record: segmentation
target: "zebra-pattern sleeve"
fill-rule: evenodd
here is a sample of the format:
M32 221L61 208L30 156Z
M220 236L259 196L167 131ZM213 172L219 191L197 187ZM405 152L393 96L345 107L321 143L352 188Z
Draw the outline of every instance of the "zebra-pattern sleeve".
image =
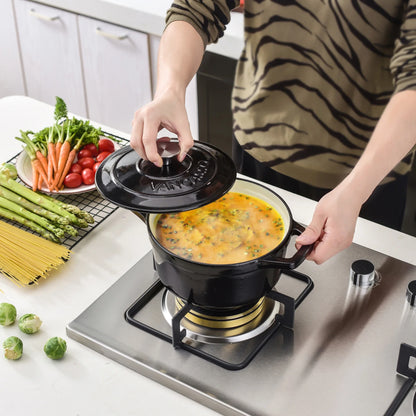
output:
M400 34L395 43L394 53L391 60L390 69L392 73L395 90L395 92L411 89L416 89L416 0L410 0L406 5L404 9L404 17L403 22L400 28Z
M205 45L217 42L219 38L223 36L227 24L230 20L230 11L239 5L239 0L175 0L167 13L166 20L166 25L174 21L180 20L188 22L195 28L202 38Z

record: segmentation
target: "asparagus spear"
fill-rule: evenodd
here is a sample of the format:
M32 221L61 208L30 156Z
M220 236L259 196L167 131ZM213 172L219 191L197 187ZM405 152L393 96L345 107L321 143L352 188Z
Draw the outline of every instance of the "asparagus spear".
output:
M70 212L83 219L89 224L93 224L95 221L93 216L89 213L85 211L81 210L77 207L73 205L64 203L62 203L61 207L65 209L69 212Z
M0 207L0 216L5 218L19 223L38 233L43 237L51 241L58 243L60 242L59 238L52 233L48 231L34 222L15 213L4 208Z
M43 196L51 200L69 212L72 213L77 216L86 220L89 224L93 224L95 221L93 216L89 213L80 209L80 208L76 206L62 201L49 195L45 195Z
M74 237L78 235L78 231L72 226L68 224L69 225L62 225L61 227L64 231L67 234Z
M27 219L36 223L42 227L55 234L59 238L63 238L65 234L64 230L58 227L51 223L45 218L38 215L7 199L1 196L0 197L0 207L7 209L18 214Z
M68 219L57 214L51 211L47 210L40 206L31 202L19 195L0 185L0 196L18 204L24 208L36 214L44 217L55 223L62 225L66 225L70 223Z
M0 185L20 195L28 200L45 208L63 217L68 219L70 223L78 226L82 228L88 227L88 223L85 219L77 217L77 216L67 211L57 204L50 200L15 181L6 177L5 175L0 174Z

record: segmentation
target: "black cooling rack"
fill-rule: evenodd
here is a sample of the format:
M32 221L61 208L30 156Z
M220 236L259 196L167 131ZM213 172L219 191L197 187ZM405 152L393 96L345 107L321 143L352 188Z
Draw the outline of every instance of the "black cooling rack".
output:
M52 195L57 199L69 204L75 205L82 210L91 214L94 219L94 223L85 228L77 228L78 234L76 237L69 236L61 240L61 244L70 249L71 249L87 235L113 213L118 209L118 207L102 197L97 190L78 194ZM128 144L128 140L118 136L104 132L105 135L111 138L114 138L117 143L122 146ZM15 226L37 235L37 234L21 224L2 218L0 219ZM15 164L19 153L13 157L7 162ZM18 177L17 180L23 184Z

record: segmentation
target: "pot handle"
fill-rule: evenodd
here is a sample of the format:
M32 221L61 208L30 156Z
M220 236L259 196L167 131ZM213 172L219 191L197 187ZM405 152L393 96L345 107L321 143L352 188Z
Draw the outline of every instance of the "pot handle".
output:
M262 268L267 268L274 267L288 269L292 270L299 266L306 258L312 250L315 244L310 245L304 245L290 258L286 258L278 257L267 259L260 259L258 262L258 266ZM298 235L302 234L305 229L305 227L293 220L293 226L291 231L291 235Z
M132 212L145 223L146 223L147 215L148 214L137 211L130 211Z

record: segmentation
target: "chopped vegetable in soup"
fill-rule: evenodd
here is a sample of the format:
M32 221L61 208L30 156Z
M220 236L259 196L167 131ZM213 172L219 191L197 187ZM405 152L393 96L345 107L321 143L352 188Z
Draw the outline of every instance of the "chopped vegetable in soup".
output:
M158 217L156 229L156 238L164 247L178 256L199 262L213 264L230 264L248 261L268 253L278 245L284 236L284 226L280 214L269 204L255 197L233 192L229 192L220 199L201 208L179 213L162 214Z

